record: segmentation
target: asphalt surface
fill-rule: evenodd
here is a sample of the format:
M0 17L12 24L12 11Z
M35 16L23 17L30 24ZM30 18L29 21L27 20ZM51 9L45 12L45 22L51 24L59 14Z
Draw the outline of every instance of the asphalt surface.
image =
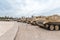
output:
M46 30L42 28L37 27L39 26L35 26L25 23L18 23L19 28L16 36L15 40L60 40L60 31L52 31Z

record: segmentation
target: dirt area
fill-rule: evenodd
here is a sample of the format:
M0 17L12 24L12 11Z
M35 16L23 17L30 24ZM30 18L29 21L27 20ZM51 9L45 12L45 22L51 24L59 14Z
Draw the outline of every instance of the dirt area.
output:
M51 31L40 28L38 26L34 26L29 24L23 23L18 23L19 29L17 34L15 40L60 40L60 31Z

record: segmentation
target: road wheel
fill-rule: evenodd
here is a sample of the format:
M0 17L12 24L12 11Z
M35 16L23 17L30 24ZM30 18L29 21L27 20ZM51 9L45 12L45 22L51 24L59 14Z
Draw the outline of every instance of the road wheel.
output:
M48 28L49 26L50 25L46 24L45 28Z
M52 25L50 25L50 30L54 30L54 26Z
M55 27L55 30L59 30L59 26L57 24Z

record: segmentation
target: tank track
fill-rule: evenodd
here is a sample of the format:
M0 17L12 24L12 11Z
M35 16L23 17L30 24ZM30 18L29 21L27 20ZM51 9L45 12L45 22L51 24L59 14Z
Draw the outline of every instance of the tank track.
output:
M51 22L44 24L45 28L51 30L60 30L60 22Z

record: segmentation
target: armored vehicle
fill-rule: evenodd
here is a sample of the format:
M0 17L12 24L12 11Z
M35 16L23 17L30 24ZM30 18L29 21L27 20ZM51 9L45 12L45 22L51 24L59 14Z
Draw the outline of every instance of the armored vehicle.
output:
M36 25L36 22L43 19L44 20L45 20L45 16L36 16L38 17L33 17L31 21L31 24Z
M30 24L31 18L26 18L25 23L26 23Z
M17 19L17 22L26 22L26 18L24 17Z
M36 22L37 25L46 29L53 30L60 30L60 16L56 15L52 15L54 16L49 16L44 20L40 20Z

